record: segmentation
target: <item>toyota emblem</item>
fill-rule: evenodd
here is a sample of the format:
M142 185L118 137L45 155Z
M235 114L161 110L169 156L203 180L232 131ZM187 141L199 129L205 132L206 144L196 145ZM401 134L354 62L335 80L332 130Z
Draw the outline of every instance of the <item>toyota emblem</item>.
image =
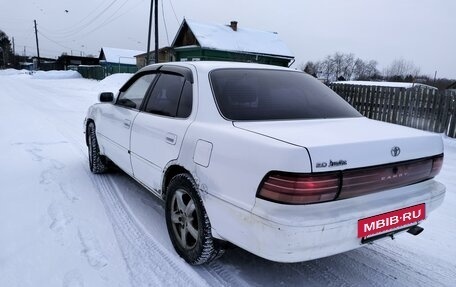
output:
M401 151L399 147L398 146L394 146L391 150L391 155L394 157L400 156L399 155Z

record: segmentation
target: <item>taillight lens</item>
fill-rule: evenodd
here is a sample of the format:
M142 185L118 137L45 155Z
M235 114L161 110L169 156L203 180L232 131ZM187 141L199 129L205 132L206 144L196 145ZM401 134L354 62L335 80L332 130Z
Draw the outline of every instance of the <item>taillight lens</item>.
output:
M441 169L443 165L443 161L444 157L443 154L438 156L437 156L433 158L433 163L431 173L430 172L430 177L434 177L439 174Z
M443 163L443 154L437 156L404 162L397 163L365 168L353 169L330 173L297 174L276 172L270 173L265 179L259 189L258 197L281 203L290 204L305 204L323 202L338 199L345 199L377 192L409 185L435 177L441 170Z
M391 165L362 170L344 171L342 191L341 189L340 199L348 198L373 193L380 191L408 185L430 178L430 173L432 166L432 159L408 164Z
M292 204L303 204L321 202L334 200L340 188L340 178L339 173L321 174L296 174L272 173L266 177L266 178L259 190L258 197L281 203Z

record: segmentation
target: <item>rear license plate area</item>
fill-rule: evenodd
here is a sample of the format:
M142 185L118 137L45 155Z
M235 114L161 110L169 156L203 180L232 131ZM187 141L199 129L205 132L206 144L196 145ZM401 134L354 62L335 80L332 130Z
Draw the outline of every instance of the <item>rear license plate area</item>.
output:
M425 203L413 206L412 206L397 210L365 218L358 220L358 232L357 237L365 239L371 236L376 236L383 233L387 234L392 231L399 231L403 229L407 226L415 225L420 221L425 219Z

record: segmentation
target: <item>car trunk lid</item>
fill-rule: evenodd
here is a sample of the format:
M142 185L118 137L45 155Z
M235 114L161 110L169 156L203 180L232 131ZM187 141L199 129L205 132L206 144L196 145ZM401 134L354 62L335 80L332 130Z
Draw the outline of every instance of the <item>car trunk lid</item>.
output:
M301 120L293 121L233 122L233 126L307 149L312 162L312 172L324 172L374 166L390 163L406 161L433 156L443 153L443 143L440 135L378 121L371 120L366 118L350 118L344 119Z

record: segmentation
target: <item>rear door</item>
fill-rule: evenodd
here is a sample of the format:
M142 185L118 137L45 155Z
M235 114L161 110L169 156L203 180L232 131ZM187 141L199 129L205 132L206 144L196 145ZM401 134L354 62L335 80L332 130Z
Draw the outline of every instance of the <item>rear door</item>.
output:
M97 130L100 143L104 153L117 165L127 173L132 174L132 170L129 153L130 147L130 136L132 123L138 114L143 101L153 82L156 76L155 73L145 73L137 75L128 82L121 90L115 105L107 105L97 123Z
M161 72L147 101L142 112L138 114L133 124L131 136L131 160L133 169L134 177L153 190L158 192L161 188L161 178L164 169L169 162L178 158L180 149L184 136L194 117L194 113L192 113L193 99L193 81L191 70L175 67L166 71L165 67Z

